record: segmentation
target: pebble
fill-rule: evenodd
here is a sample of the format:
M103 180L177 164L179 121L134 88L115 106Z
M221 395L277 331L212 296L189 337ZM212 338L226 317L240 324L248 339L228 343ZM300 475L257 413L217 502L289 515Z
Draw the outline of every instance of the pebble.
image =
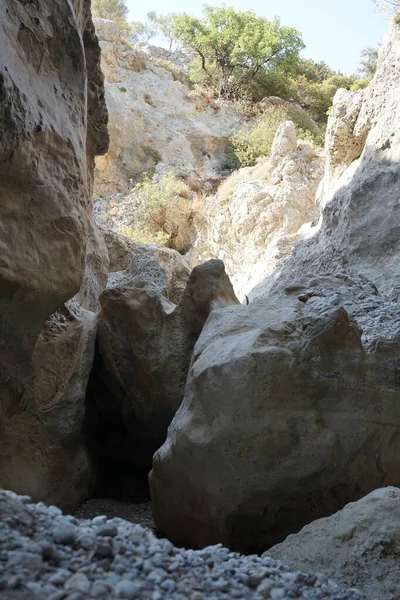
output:
M68 522L64 522L66 523L59 524L55 526L52 531L52 536L54 540L57 544L69 545L74 544L76 538L76 534L75 527Z
M76 573L67 580L64 585L65 589L70 590L70 589L86 593L90 592L90 582L88 578L82 573Z
M96 534L97 536L108 537L114 537L118 535L118 530L116 526L111 524L106 524L101 526L96 530Z
M57 507L47 507L42 503L34 504L15 495L0 490L0 596L44 600L244 600L279 600L307 598L317 600L364 600L361 592L341 588L324 574L295 572L269 557L243 556L219 545L197 550L186 550L175 547L169 540L159 539L149 530L121 519L109 519L102 515L90 520L82 520L62 515Z
M140 594L141 588L140 584L135 583L129 580L122 580L115 586L115 591L117 598L121 598L129 600L133 600L139 598Z
M92 519L92 521L91 521L94 526L99 526L104 525L107 521L107 517L103 515L99 516L97 516Z

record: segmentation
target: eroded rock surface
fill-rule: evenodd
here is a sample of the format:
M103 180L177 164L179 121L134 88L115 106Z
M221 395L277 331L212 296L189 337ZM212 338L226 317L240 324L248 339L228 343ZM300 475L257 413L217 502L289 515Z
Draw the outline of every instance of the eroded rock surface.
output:
M269 550L264 556L270 556L296 569L314 570L324 572L341 584L360 589L368 600L383 598L387 600L396 600L399 594L400 582L399 546L400 542L400 489L392 487L375 490L357 502L349 504L342 510L330 517L316 521L305 527L297 534L291 535L282 543Z
M114 459L135 467L150 468L153 453L164 442L168 426L182 399L192 350L209 313L217 307L238 303L221 261L215 260L196 267L190 274L185 269L184 259L174 251L137 245L129 245L132 252L132 267L123 274L111 273L106 291L101 296L102 309L100 313L97 356L90 386L90 409L97 417L88 422L89 436L95 438L100 461ZM183 271L187 279L184 291L180 286ZM98 426L92 431L94 421Z
M71 508L77 505L88 492L88 463L80 438L84 409L84 397L94 352L95 318L100 291L104 288L107 275L107 250L92 221L91 202L94 156L108 149L107 119L98 45L91 19L89 0L67 2L47 0L39 4L5 0L0 7L0 206L0 407L0 485Z
M169 429L167 440L154 457L151 485L156 525L177 542L195 546L220 541L234 548L253 550L272 545L312 520L330 514L378 487L399 484L398 458L400 446L399 371L400 309L398 301L399 223L397 212L399 203L400 151L400 89L397 74L400 69L400 26L394 23L381 50L377 73L369 88L364 91L356 123L350 127L356 137L369 131L362 149L359 140L355 140L353 156L341 159L343 170L325 202L319 223L301 235L292 257L251 293L249 306L227 308L213 313L205 325L194 351L184 399ZM329 131L338 131L330 122Z
M106 99L110 117L109 127L111 138L110 150L106 156L96 161L96 196L109 196L117 192L127 192L131 179L135 180L145 172L150 173L154 171L161 174L169 170L200 187L208 181L219 181L220 171L230 150L229 138L243 120L230 108L221 109L215 104L208 107L209 101L205 97L191 95L182 73L173 63L169 64L164 60L155 64L155 57L132 47L124 40L114 22L96 19L96 25L102 51L102 65L106 81Z
M223 260L236 292L240 298L268 276L290 256L300 228L313 217L315 193L323 175L323 157L321 151L304 142L297 139L293 122L287 121L278 128L273 145L270 158L253 167L240 169L224 182L216 194L205 199L204 216L197 228L197 236L187 258L194 264L215 256Z

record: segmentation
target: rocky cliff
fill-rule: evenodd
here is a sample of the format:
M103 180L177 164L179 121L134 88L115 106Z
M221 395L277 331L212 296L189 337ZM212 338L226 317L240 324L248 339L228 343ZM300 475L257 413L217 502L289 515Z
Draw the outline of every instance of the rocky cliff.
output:
M102 66L106 82L106 100L110 117L109 127L111 139L109 152L97 161L95 195L104 196L127 191L131 180L137 180L138 176L155 171L160 174L170 170L199 189L209 182L212 187L220 178L220 172L226 162L226 156L230 150L229 138L243 121L232 108L222 108L205 97L190 92L184 71L178 63L160 57L160 53L148 47L146 52L133 48L122 36L116 24L110 21L96 19L96 28L102 51Z
M289 260L251 294L249 306L234 307L212 312L194 349L184 400L169 429L167 441L154 457L151 483L155 520L160 529L180 543L197 546L219 541L250 552L273 544L312 520L329 514L379 486L399 484L400 416L398 398L400 307L398 303L398 231L400 130L397 126L400 114L400 25L393 24L380 53L378 70L370 86L360 95L338 93L328 127L326 174L319 193L315 224L303 234Z
M0 398L0 485L70 507L75 505L88 493L88 462L80 437L84 413L84 399L93 357L99 294L106 283L108 258L105 246L93 223L91 209L94 156L108 151L107 112L104 100L103 78L100 69L100 51L91 18L89 0L45 0L39 4L4 0L0 7L0 232Z

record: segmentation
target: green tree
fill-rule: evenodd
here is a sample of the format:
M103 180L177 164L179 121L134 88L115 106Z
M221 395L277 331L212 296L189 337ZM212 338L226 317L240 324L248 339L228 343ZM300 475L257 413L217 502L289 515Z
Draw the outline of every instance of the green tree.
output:
M160 26L159 28L157 13L154 11L149 11L146 16L146 20L144 23L137 21L132 22L131 27L131 33L130 38L133 43L141 42L144 43L148 43L150 39L160 34Z
M297 62L300 51L304 46L300 33L294 28L281 26L278 17L271 21L261 17L257 17L253 11L240 12L228 7L218 7L204 6L202 19L198 19L185 14L177 15L174 19L174 31L183 46L197 53L197 60L193 70L194 76L215 90L219 96L234 99L246 95L253 80L260 73L279 66L288 70Z
M181 45L178 39L175 28L175 21L178 15L175 13L169 13L162 15L157 15L156 20L160 33L168 42L170 51L179 49Z
M361 53L361 58L359 67L358 72L362 78L367 79L367 78L371 79L374 75L376 71L377 67L378 55L379 48L368 47L363 49Z
M117 23L122 31L129 36L131 30L128 21L127 22L128 9L126 5L126 0L92 0L92 11L93 17L107 19L111 20Z

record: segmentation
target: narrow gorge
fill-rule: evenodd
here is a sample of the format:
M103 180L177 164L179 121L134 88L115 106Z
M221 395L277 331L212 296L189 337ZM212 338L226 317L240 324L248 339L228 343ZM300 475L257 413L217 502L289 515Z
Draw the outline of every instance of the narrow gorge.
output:
M190 82L191 54L130 42L114 21L92 18L90 0L1 0L0 9L0 598L6 600L144 599L204 600L313 598L343 600L400 600L400 311L398 273L400 219L400 23L395 17L380 48L377 69L370 83L362 90L338 89L329 112L324 148L315 143L323 129L299 103L271 96L250 104L216 97ZM268 152L249 165L239 165L234 145L271 113L278 119Z

